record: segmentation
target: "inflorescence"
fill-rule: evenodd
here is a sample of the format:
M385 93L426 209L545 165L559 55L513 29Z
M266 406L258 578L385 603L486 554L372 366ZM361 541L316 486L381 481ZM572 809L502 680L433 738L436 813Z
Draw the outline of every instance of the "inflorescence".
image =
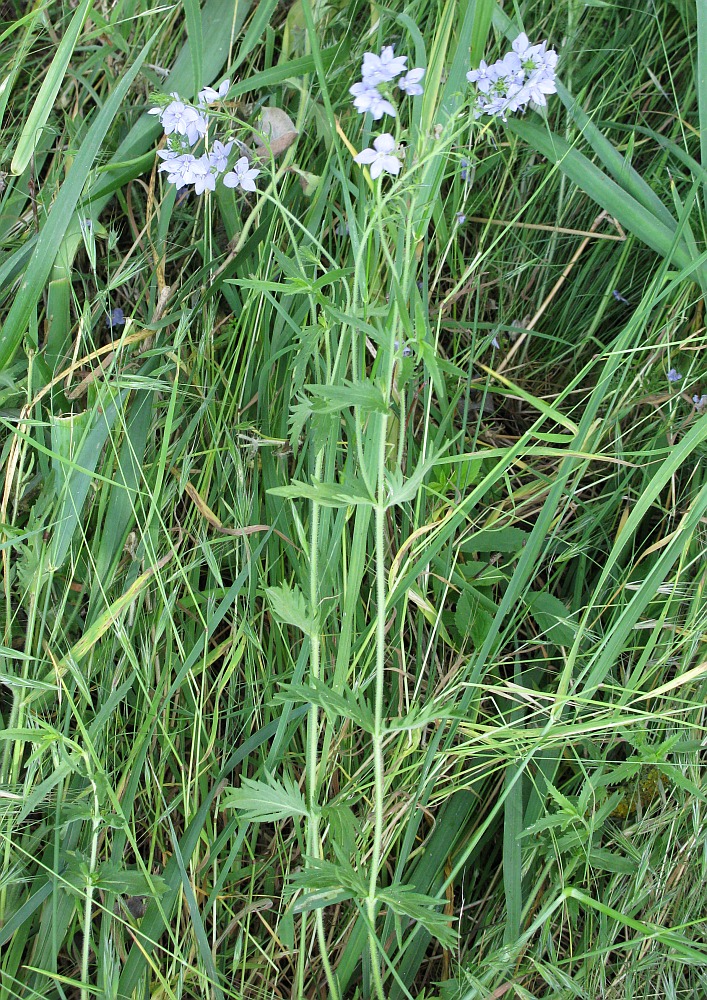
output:
M182 101L177 93L171 93L172 100L164 106L151 109L148 113L158 115L168 140L167 148L157 152L162 161L158 170L166 172L168 182L174 184L178 191L191 186L197 195L216 190L216 181L221 178L224 185L231 188L240 188L245 191L256 191L255 179L261 171L251 167L248 157L242 155L228 172L227 168L234 141L223 142L215 138L209 145L208 138L210 123L209 106L221 101L227 96L230 85L230 80L224 80L217 89L207 87L199 92L197 107ZM201 155L196 155L191 151L202 139L207 147Z
M243 155L229 168L234 141L209 140L211 106L225 100L231 83L225 79L217 89L206 87L199 92L196 106L184 101L175 92L148 113L159 116L167 138L167 147L157 152L162 161L159 168L179 191L191 187L196 194L214 191L219 177L226 187L255 192L255 180L261 171L251 166L250 157ZM532 45L524 32L512 42L512 50L490 66L482 60L479 67L467 73L467 78L477 89L474 112L476 118L486 115L499 117L505 122L508 112L525 111L528 105L539 109L547 104L547 95L556 93L555 71L558 55L545 41ZM360 81L350 87L354 106L360 114L369 113L376 122L386 115L396 118L399 95L418 96L423 94L422 80L426 71L423 67L407 68L407 56L396 56L392 45L387 45L379 55L367 51L363 57ZM372 147L355 155L355 162L369 166L371 178L375 180L382 174L398 175L402 167L402 153L394 136L387 132L375 137ZM468 178L468 162L463 160L462 179ZM198 156L193 150L203 141L204 151Z
M512 50L490 66L482 60L479 68L467 73L467 79L478 89L473 112L476 118L486 115L499 117L505 122L508 112L524 112L529 104L537 109L546 106L548 94L556 93L556 68L558 57L556 51L547 47L547 39L533 46L525 33L521 33L512 44ZM395 56L393 46L385 46L380 55L368 52L363 55L362 79L350 88L356 110L362 113L369 113L376 122L385 115L397 116L393 87L412 97L423 94L422 79L426 70L418 67L407 71L407 56ZM400 157L395 139L390 133L384 133L373 140L373 147L364 150L355 157L356 163L369 165L372 180L384 173L397 175L401 168ZM462 161L462 179L467 180L469 163Z
M556 81L555 72L558 56L555 50L547 48L547 40L532 46L526 34L522 33L512 42L512 49L489 67L483 59L478 68L467 73L467 79L476 86L478 92L475 109L475 117L486 115L500 117L504 122L508 112L525 111L528 104L537 108L545 107L547 95L556 93Z

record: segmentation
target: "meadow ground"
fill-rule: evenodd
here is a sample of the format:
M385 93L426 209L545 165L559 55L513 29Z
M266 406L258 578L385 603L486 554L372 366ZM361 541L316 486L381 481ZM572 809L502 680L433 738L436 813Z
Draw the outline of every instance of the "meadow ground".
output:
M707 288L707 6L699 0L415 0L377 5L354 0L191 0L158 6L143 0L0 3L0 555L2 559L0 666L0 998L216 998L689 998L706 996L705 591L707 388L704 299Z

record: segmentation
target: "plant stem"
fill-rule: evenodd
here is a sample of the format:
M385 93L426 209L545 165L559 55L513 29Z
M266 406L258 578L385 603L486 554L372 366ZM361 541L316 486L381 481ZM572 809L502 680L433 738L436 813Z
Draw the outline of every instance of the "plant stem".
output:
M376 640L376 662L373 747L374 779L374 833L367 904L372 972L377 995L382 1000L384 996L378 956L375 929L378 873L381 865L384 816L383 704L384 698L385 661L386 576L385 555L385 510L386 496L385 467L388 415L382 414L378 448L378 491L375 521L375 562L377 605Z
M318 779L318 747L319 713L317 706L311 705L308 714L306 770L308 815L307 820L307 852L309 857L318 858L323 856L319 840ZM318 623L319 591L318 540L321 507L313 501L310 543L310 568L309 581L311 614L315 625L310 638L310 675L313 680L319 680L321 673L321 641ZM318 943L328 985L330 1000L339 1000L338 985L328 957L322 909L315 912L315 921ZM316 456L314 478L317 483L321 479L324 453L322 448ZM302 914L303 938L305 940L306 914ZM301 961L298 968L299 977L303 977L303 966Z
M86 888L83 934L81 976L81 1000L89 1000L90 996L89 983L89 964L91 945L91 924L92 914L93 878L97 862L99 833L101 824L100 807L97 788L93 778L89 775L93 791L91 851L89 867L89 879ZM86 763L89 764L88 755L86 755Z

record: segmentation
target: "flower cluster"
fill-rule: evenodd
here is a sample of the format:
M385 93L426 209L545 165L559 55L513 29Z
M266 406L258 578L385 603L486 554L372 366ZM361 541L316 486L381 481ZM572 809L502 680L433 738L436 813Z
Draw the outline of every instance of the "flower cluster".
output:
M556 51L547 48L547 40L532 46L526 34L522 33L512 42L512 50L490 66L482 60L478 68L467 73L467 79L477 87L475 118L483 115L498 116L504 121L508 112L524 111L529 103L537 107L545 107L547 95L556 93L555 69L558 58Z
M422 95L423 89L420 82L426 71L422 68L406 69L407 56L395 56L393 46L385 46L379 56L369 52L364 54L361 73L363 79L351 87L349 92L354 96L354 107L361 113L370 112L375 121L387 114L396 117L396 109L389 99L391 95L391 84L395 83L398 89L410 96Z
M152 108L148 113L158 115L168 140L167 148L157 152L162 161L158 170L166 172L168 182L174 184L178 191L191 186L197 195L215 190L217 180L220 176L226 187L255 191L255 179L261 171L251 167L248 158L244 156L237 160L232 170L227 172L229 157L234 145L232 141L224 143L216 138L209 146L208 140L209 124L209 106L225 98L230 87L230 80L224 80L217 90L209 86L199 92L197 107L182 101L177 93L170 94L172 100L164 106ZM203 140L207 148L198 156L191 150Z
M395 56L393 46L385 46L379 56L369 52L364 54L361 73L362 79L349 89L354 98L354 106L359 113L369 112L375 121L387 114L396 118L396 109L391 101L393 85L409 96L417 96L423 93L421 82L425 72L424 68L407 69L407 56ZM354 158L356 163L369 165L371 178L375 180L383 171L395 176L400 172L401 163L394 137L389 133L383 133L374 140L373 148L365 149Z

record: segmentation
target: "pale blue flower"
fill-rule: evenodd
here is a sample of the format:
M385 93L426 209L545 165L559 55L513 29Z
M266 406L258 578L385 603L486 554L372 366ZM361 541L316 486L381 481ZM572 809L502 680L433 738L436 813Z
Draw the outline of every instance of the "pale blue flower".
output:
M204 154L192 162L189 167L187 172L188 182L194 184L194 190L197 195L201 195L207 191L215 191L216 183L216 173L211 164L209 154Z
M202 89L198 94L198 101L200 106L211 104L216 102L225 98L230 88L230 79L225 79L219 86L217 90L209 86Z
M150 113L159 112L160 120L167 135L174 133L185 136L192 147L208 132L208 119L197 109L177 99L173 101L163 109L153 109Z
M626 305L630 305L629 301L624 297L620 294L618 290L614 289L612 292L614 299L619 302Z
M546 106L548 94L556 93L555 69L558 54L553 50L548 50L546 41L532 46L524 33L515 39L511 51L491 65L482 60L478 68L467 73L467 79L477 87L477 97L474 112L477 118L483 115L500 116L504 121L508 112L524 111L529 103L538 108Z
M543 107L547 105L546 95L552 94L556 93L556 82L554 74L546 70L537 70L530 75L524 86L528 96L528 100L538 107Z
M374 139L373 148L365 149L355 157L355 163L370 165L370 177L375 180L383 171L397 176L401 169L401 163L396 150L396 142L392 135L387 132Z
M392 81L398 76L406 71L407 57L395 57L393 46L385 46L379 56L369 52L364 54L362 65L362 78L364 83L373 86Z
M464 224L466 220L466 215L461 212L457 212L455 216L456 223L460 226Z
M491 74L492 68L482 59L478 68L467 72L466 76L468 81L475 84L478 90L483 93L488 93L497 77Z
M547 40L535 45L530 44L528 37L525 33L521 33L512 44L512 48L519 58L526 73L532 73L536 71L550 71L554 72L558 59L556 51L547 49Z
M243 156L236 163L232 171L224 175L223 182L226 187L233 188L240 188L243 190L252 192L256 191L255 178L262 172L258 169L250 167L247 157Z
M667 374L667 378L669 382L674 383L679 381L683 378L683 374L679 373L674 367L669 370Z
M233 146L233 141L224 144L218 140L215 140L208 155L209 162L213 169L219 174L226 170L229 155Z
M364 81L352 85L349 92L355 97L354 106L359 113L370 112L374 120L379 120L385 113L395 117L396 113L394 106L388 100L383 97L375 86L371 86Z
M698 413L702 413L707 405L707 394L703 394L701 397L696 395L693 396L693 402Z
M158 150L158 156L166 161L159 165L159 170L167 172L167 178L168 182L174 184L178 191L179 190L192 182L190 171L192 165L196 159L192 154L186 153L181 154L173 150Z
M420 83L425 72L425 68L413 68L397 81L397 86L409 96L418 96L423 94L423 88Z

